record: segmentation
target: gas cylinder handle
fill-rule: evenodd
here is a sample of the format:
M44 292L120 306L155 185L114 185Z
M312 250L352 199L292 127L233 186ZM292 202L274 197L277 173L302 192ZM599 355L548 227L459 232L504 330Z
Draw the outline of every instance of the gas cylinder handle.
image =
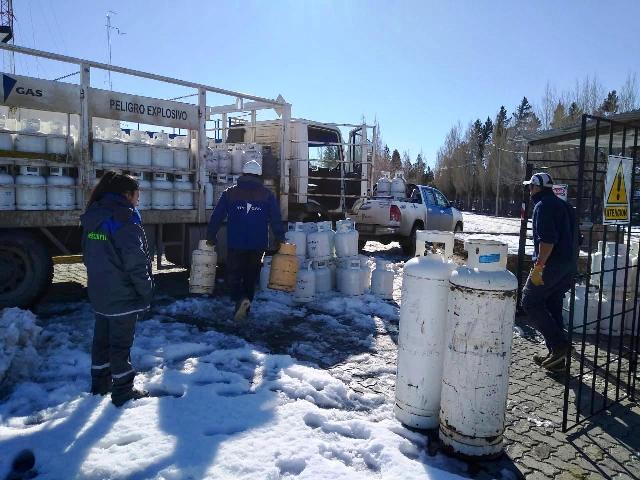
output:
M444 257L450 260L453 256L454 236L453 232L448 232L428 230L418 230L416 233L416 256L426 256L426 243L439 244L444 245Z

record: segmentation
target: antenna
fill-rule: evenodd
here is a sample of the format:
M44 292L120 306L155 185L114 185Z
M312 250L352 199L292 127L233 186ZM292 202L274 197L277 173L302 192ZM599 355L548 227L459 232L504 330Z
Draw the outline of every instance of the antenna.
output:
M125 35L126 33L121 31L119 28L111 25L111 15L115 15L118 13L110 10L107 12L106 19L107 38L108 44L108 63L110 67L112 64L112 57L111 34L111 30L115 30L117 35ZM108 70L108 75L109 89L112 90L111 71L112 70Z

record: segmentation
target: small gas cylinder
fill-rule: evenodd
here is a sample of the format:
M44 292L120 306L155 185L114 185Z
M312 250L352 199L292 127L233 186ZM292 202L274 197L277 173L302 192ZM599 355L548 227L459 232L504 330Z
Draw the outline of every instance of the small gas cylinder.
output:
M358 254L358 241L359 235L355 228L355 223L350 219L345 219L337 222L335 238L335 247L336 255L341 258L345 258L359 255Z
M0 210L15 210L16 207L15 202L15 188L14 186L15 182L12 176L8 172L8 167L0 167Z
M168 210L174 208L174 198L172 190L173 186L173 182L169 181L166 173L154 173L154 177L152 183L151 201L152 209Z
M189 281L189 292L195 294L212 294L215 287L217 256L214 246L208 246L206 240L200 240L198 248L192 252L192 260Z
M501 454L509 380L509 370L516 305L517 281L515 276L506 269L508 248L506 243L485 239L468 239L465 243L468 254L467 265L459 267L451 274L445 340L440 417L440 438L445 448L464 456L489 458Z
M138 210L147 210L151 208L152 198L152 185L150 181L145 179L143 172L135 172L133 171L129 174L138 180L139 186L139 195Z
M315 281L316 293L318 294L330 292L332 289L332 285L331 272L326 261L314 261L313 266L315 277Z
M170 148L159 146L154 145L151 149L151 163L154 167L169 168L173 168L174 164L174 152Z
M189 179L189 175L183 175L175 174L173 185L174 191L174 209L194 209L194 196L192 191L194 187L192 182Z
M306 259L298 272L296 287L294 293L294 301L298 303L305 303L313 301L315 297L316 285L316 277L314 272L312 269L312 261Z
M232 156L231 173L235 175L239 175L242 174L242 169L245 163L245 159L244 146L243 144L236 144L231 153Z
M189 169L189 150L186 148L172 148L173 166L175 169L185 170Z
M296 250L295 245L287 243L282 243L279 250L273 257L272 261L268 287L275 290L279 290L287 292L292 292L296 289L297 274L299 267L299 261L295 254Z
M226 148L221 148L218 154L218 166L217 173L221 175L228 175L232 173L232 154L230 150Z
M395 198L406 198L406 184L402 171L397 171L394 178L391 182L391 195Z
M456 265L451 260L453 253L454 238L452 232L428 231L416 231L416 256L405 264L403 275L398 343L398 358L394 412L399 421L408 426L422 429L438 427L438 420L443 362L444 338L449 290L449 278ZM444 252L427 251L426 242L436 245L444 245Z
M360 262L361 268L361 274L362 288L363 292L367 292L371 288L372 274L371 269L369 263L369 257L365 255L359 255Z
M306 257L307 234L304 222L289 222L288 226L288 230L285 234L285 238L288 243L293 243L296 247L296 256Z
M345 295L354 296L362 295L363 293L362 274L360 260L357 256L346 259L341 259L341 263L337 271L337 290Z
M205 209L213 209L214 207L215 186L211 183L211 179L210 175L205 175L204 180L203 178L204 183L205 203Z
M272 256L264 256L262 265L260 273L260 277L259 281L261 291L265 291L269 288L268 286L271 268L272 260Z
M378 180L376 184L376 196L389 196L391 193L391 187L390 172L381 172L381 176Z
M20 174L15 178L16 190L16 210L46 210L46 180L40 173L40 167L24 166L20 166Z
M74 188L75 184L74 178L67 176L61 167L50 167L49 171L49 175L46 180L47 182L47 208L50 210L73 210L76 206L76 192Z
M323 260L328 260L332 255L330 235L327 227L327 222L320 222L316 224L318 229L307 234L307 253L308 257L316 261Z
M381 259L376 259L376 267L373 272L371 278L371 293L387 300L393 300L393 292L394 272L388 268L391 262Z

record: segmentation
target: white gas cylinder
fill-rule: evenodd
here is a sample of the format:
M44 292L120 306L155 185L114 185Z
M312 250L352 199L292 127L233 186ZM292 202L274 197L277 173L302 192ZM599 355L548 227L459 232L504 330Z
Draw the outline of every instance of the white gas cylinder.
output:
M211 183L211 179L210 175L206 175L203 181L204 181L205 205L205 209L213 209L214 207L215 186Z
M378 180L376 184L376 196L389 196L391 193L391 181L389 177L391 173L382 171L381 176Z
M416 231L416 256L405 264L402 283L401 302L398 343L398 359L394 411L397 419L407 426L424 429L438 427L438 422L443 362L444 338L449 290L449 278L456 265L452 261L454 238L452 232L429 231ZM443 245L445 249L436 251L426 248L426 242L436 245Z
M359 235L355 227L355 223L350 219L345 219L337 222L335 238L335 247L336 255L341 258L345 258L359 255L358 254L358 243Z
M371 289L372 275L371 269L369 263L369 257L365 255L359 255L360 262L361 268L361 273L362 289L364 293Z
M16 190L16 206L17 210L46 210L46 180L40 173L40 167L22 166L20 169L20 174L15 178Z
M231 186L229 182L228 175L224 174L219 174L216 176L216 180L214 196L214 203L217 205L219 202L222 195L225 190Z
M324 232L328 239L330 246L330 255L333 256L335 255L335 236L336 232L332 229L333 225L331 221L323 221L321 222L317 222L316 229L321 223L322 225L320 231Z
M592 254L591 261L591 285L599 285L600 281L600 276L602 255L604 250L604 241L598 241L597 251Z
M206 240L200 240L198 248L192 252L192 260L189 281L189 292L195 294L212 294L215 287L217 256L214 246L208 246Z
M627 260L627 246L625 243L607 242L604 255L604 273L602 276L602 289L606 296L611 296L614 286L615 280L615 289L621 292L624 288L625 268ZM629 266L633 266L630 258L629 260ZM630 282L628 278L627 291ZM615 295L619 298L621 293ZM630 268L629 272L633 271Z
M0 210L15 210L16 207L15 202L15 182L13 177L8 172L8 167L0 167Z
M330 290L336 290L337 280L338 259L334 257L329 259L326 263L331 275L330 278Z
M356 296L364 294L363 289L360 259L357 256L346 259L341 259L341 263L337 271L337 290L345 295L352 296Z
M129 165L138 166L152 166L152 148L150 145L143 143L129 143L127 146L127 156ZM142 138L141 136L139 142L142 142Z
M174 207L173 182L169 181L166 173L155 173L151 185L152 190L151 195L151 201L152 209L165 210L173 209Z
M330 292L332 288L331 272L326 261L313 261L313 266L315 277L315 281L316 293L320 294Z
M263 292L269 290L268 286L269 282L271 268L272 258L271 256L264 256L262 265L260 273L260 278L259 280L260 288Z
M169 137L167 133L163 132L154 132L152 140L152 144L160 146L165 147L169 146Z
M76 206L76 192L74 188L75 184L74 178L67 176L61 167L50 167L49 171L49 175L46 180L47 184L47 208L50 210L73 210Z
M46 140L46 152L50 154L65 155L73 148L73 138L62 135L47 135Z
M174 164L174 151L170 148L159 146L152 146L151 149L151 162L152 166L156 167L167 168L173 168Z
M332 257L331 240L330 228L328 228L327 222L320 222L316 224L318 230L307 233L307 253L308 257L316 261L323 260L327 260Z
M137 206L138 210L147 210L151 208L152 200L152 183L144 178L143 172L137 172L133 171L129 173L133 177L138 181L139 187L139 201Z
M102 149L102 161L107 164L114 165L125 165L127 162L127 156L126 143L118 140L111 140L113 141L100 142Z
M40 134L32 133L34 134L26 133L18 133L15 137L15 141L14 146L16 151L22 152L41 153L46 153L46 136Z
M515 276L506 269L508 249L507 244L489 239L468 239L466 243L468 254L467 266L458 267L451 275L445 340L440 417L440 438L445 448L469 457L493 457L501 454L509 380L509 370L516 305L517 281Z
M376 259L376 266L371 276L371 293L387 300L392 300L393 298L394 271L389 268L391 262L381 259Z
M189 149L173 149L173 164L174 168L184 170L189 169Z
M184 174L180 175L175 175L173 184L174 192L174 209L194 209L194 198L192 190L194 189L193 182L189 181L189 176Z
M289 222L288 226L288 230L285 234L285 238L287 243L291 243L296 245L296 256L306 257L306 253L307 235L305 225L303 222Z
M228 175L232 173L232 154L230 150L226 148L220 148L218 154L218 167L217 174Z
M315 273L312 269L312 261L306 260L303 265L298 271L297 275L296 288L293 297L294 301L298 303L307 303L314 300L316 291L316 277Z
M592 287L587 298L585 285L575 285L573 330L574 334L582 334L586 330L586 334L590 335L597 333L598 304L599 300L599 294L596 287ZM563 320L564 326L568 331L569 325L569 318L571 295L565 295L563 313ZM587 311L585 316L585 300L587 303ZM604 306L607 299L603 297L603 301L602 305Z
M406 198L406 183L402 172L398 171L394 178L391 182L391 195L395 198Z
M14 143L13 136L12 134L8 132L0 131L0 150L3 150L10 151L14 150Z
M242 174L242 169L245 163L244 144L238 144L233 148L232 155L231 173L235 175Z

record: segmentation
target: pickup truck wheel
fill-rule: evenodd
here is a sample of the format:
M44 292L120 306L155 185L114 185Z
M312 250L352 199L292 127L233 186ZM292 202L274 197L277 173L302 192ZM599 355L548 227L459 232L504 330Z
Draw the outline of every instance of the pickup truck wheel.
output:
M463 226L461 222L457 222L454 228L454 233L459 233L463 231Z
M360 239L359 237L358 242L358 251L361 252L363 251L367 243L367 240L365 239Z
M0 308L9 307L30 307L44 294L50 285L53 277L53 262L46 246L39 238L27 232L21 231L6 231L0 233Z
M418 225L414 225L409 236L401 242L402 251L404 255L411 257L415 257L416 247L416 232L420 229Z

